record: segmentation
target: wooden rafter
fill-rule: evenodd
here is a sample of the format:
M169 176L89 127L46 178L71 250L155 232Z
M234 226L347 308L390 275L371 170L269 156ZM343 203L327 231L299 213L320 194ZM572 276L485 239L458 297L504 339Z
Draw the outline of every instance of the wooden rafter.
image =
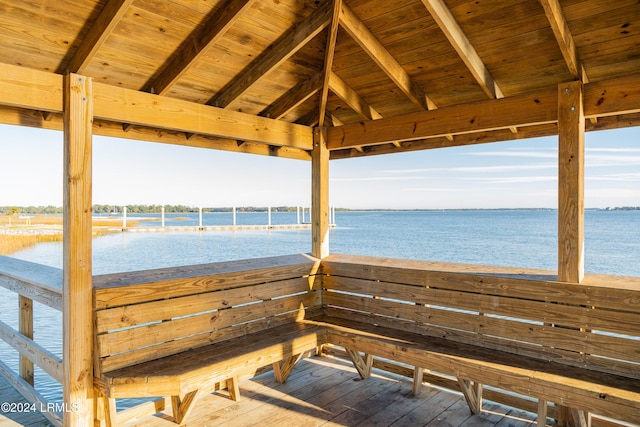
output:
M356 91L354 90L336 74L332 72L330 82L330 90L347 104L351 108L362 117L369 120L374 120L381 119L383 116L374 108L358 95ZM400 147L400 143L396 141L392 142L396 147ZM357 146L355 148L361 151L361 147Z
M323 74L323 80L321 92L319 108L319 127L323 127L325 115L332 70L333 61L339 24L339 20L342 4L342 0L333 0L333 13L326 44L324 65Z
M357 92L354 90L335 73L331 71L330 78L329 87L333 93L339 97L343 101L352 109L363 118L370 120L376 120L382 118L382 115L359 96Z
M327 2L320 7L300 24L295 26L272 45L228 84L206 103L223 108L230 104L247 90L257 81L286 61L328 26L331 20L332 10L331 3Z
M566 63L569 70L572 76L577 79L587 83L586 75L580 60L575 42L561 8L558 0L539 0L544 10Z
M502 98L504 95L475 49L447 7L442 0L422 0L422 2L428 10L436 22L483 90L490 98Z
M303 103L318 92L321 88L322 82L322 74L316 74L316 75L295 86L262 111L259 116L262 116L277 119L281 118L295 108Z
M109 0L100 13L95 23L92 24L89 31L68 64L62 65L58 72L63 73L67 71L74 73L83 73L86 68L102 45L117 25L129 7L133 2L133 0Z
M353 11L343 4L340 18L340 22L347 32L402 91L415 105L424 110L429 110L437 108L436 104L427 96L421 88L411 77L358 17Z
M216 10L211 17L200 30L194 31L172 56L168 62L164 64L160 73L157 77L147 82L145 86L145 91L165 95L184 73L188 71L191 66L196 63L206 50L220 40L241 16L243 11L247 10L256 0L228 0L223 6Z

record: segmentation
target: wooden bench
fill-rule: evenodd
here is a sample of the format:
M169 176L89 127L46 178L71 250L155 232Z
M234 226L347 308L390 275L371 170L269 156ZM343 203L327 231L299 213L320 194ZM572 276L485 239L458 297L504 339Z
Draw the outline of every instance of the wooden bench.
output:
M484 384L535 398L540 426L545 424L548 410L553 410L561 425L588 425L591 412L631 423L640 421L640 279L590 276L584 284L558 283L552 274L520 274L519 270L340 255L332 255L320 261L304 255L298 255L100 276L94 277L96 348L95 368L96 414L104 425L120 424L164 410L164 405L171 405L176 423L184 421L199 394L227 387L231 398L239 397L238 380L254 376L260 367L272 365L277 379L284 382L301 355L326 344L344 347L363 379L370 375L373 364L381 358L413 366L414 393L420 392L425 369L453 376L473 412L481 410ZM161 396L157 402L115 413L115 398Z
M310 323L326 327L328 342L345 348L363 378L369 375L374 355L414 366L414 392L419 393L424 368L455 376L472 412L481 410L483 383L538 399L539 426L546 424L548 401L558 406L558 425L589 425L591 412L629 422L640 423L640 280L609 277L589 277L584 284L558 283L552 275L524 275L513 269L490 269L483 267L364 257L332 255L322 261L324 317Z
M313 350L327 340L323 327L297 322L321 307L321 291L314 278L320 262L310 257L297 255L99 276L94 277L95 354L94 369L97 419L107 425L121 424L163 410L165 400L116 414L115 399L156 396L170 400L175 422L182 423L193 407L199 393L227 386L231 399L239 397L238 378L254 376L258 368L272 364L277 380L284 382L302 353Z

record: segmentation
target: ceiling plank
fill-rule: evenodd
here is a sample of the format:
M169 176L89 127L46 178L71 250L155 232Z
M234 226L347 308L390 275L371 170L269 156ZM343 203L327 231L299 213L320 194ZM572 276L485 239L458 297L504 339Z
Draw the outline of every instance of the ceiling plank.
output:
M280 119L295 108L303 103L318 92L322 86L322 75L318 73L315 76L292 88L261 112L260 116L276 119Z
M500 98L505 97L477 52L457 22L448 8L442 0L421 0L436 22L483 90L487 94L489 98Z
M163 65L162 70L157 77L147 82L144 91L159 94L166 94L171 88L191 66L197 62L209 47L217 43L237 21L241 17L243 12L252 6L255 0L228 0L222 7L216 9L211 17L200 30L195 30L181 46L174 53L167 63Z
M427 96L421 88L411 77L351 9L343 4L340 18L340 22L347 32L371 58L389 77L416 106L423 110L429 110L437 108L436 104Z
M333 12L326 44L324 65L323 74L323 80L320 98L319 111L319 121L318 126L323 127L324 123L330 83L338 31L339 27L339 20L342 4L342 0L333 0Z
M109 0L100 13L95 23L92 24L88 33L84 38L74 55L66 66L62 65L58 73L63 73L67 71L74 73L82 74L93 58L99 49L115 28L129 7L133 2L133 0Z
M224 109L251 87L254 83L286 61L328 26L331 20L332 12L331 2L326 2L307 18L294 27L281 37L228 84L209 100L207 103Z
M583 67L579 59L577 48L573 37L563 13L560 4L558 0L538 0L543 8L568 68L573 77L587 83Z
M309 127L195 103L94 82L94 117L98 119L191 133L196 134L251 141L280 146L287 146L311 151L313 140L312 131Z

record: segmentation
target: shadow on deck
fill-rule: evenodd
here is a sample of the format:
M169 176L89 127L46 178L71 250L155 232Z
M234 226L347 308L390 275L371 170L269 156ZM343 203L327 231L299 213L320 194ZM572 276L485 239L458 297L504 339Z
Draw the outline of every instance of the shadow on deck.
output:
M330 356L307 358L300 362L285 384L276 383L270 371L240 384L241 398L238 403L228 399L225 391L205 395L200 398L185 426L211 427L221 425L231 425L235 427L260 425L265 426L429 426L474 427L497 426L526 427L535 425L535 414L528 413L485 401L482 413L472 416L461 394L438 388L425 386L421 394L417 396L411 396L412 385L409 379L376 370L370 379L362 381L350 363ZM13 413L0 412L0 427L19 426L50 426L39 412ZM143 419L132 425L150 427L175 426L169 409L161 414ZM4 381L0 378L0 395L3 402L24 402L23 398Z
M466 427L503 426L523 427L535 425L535 415L485 401L482 413L472 416L461 394L426 386L420 396L411 396L412 384L409 379L376 370L370 379L362 381L350 363L330 356L308 358L300 362L285 384L278 384L270 371L240 384L241 398L238 403L227 398L226 391L205 395L200 398L185 425L190 426L206 426L231 425L235 427L248 426L392 426L462 426ZM174 426L170 410L160 415L146 418L135 425L148 427Z

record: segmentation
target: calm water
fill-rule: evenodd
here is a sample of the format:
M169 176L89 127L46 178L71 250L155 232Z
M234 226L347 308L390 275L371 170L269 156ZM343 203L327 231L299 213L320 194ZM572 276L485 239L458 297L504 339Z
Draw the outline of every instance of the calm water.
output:
M535 268L555 270L557 262L556 248L557 212L543 211L401 212L336 212L337 228L330 230L330 252L440 261ZM297 253L310 251L311 242L310 230L245 230L239 231L178 233L172 232L120 233L94 239L94 274L107 273ZM640 276L640 211L587 211L585 217L585 271L592 273ZM61 356L60 314L35 302L35 341ZM14 254L18 258L58 267L62 266L62 244L48 243ZM0 287L0 319L17 329L17 296ZM53 401L61 401L60 387L36 367L36 380L39 391ZM267 224L267 213L238 213L237 224ZM198 215L168 215L166 225L198 225ZM232 218L230 214L203 214L203 225L231 224ZM17 353L0 341L0 358L14 368L17 364ZM272 224L296 223L296 213L272 213ZM159 219L147 225L159 225Z

